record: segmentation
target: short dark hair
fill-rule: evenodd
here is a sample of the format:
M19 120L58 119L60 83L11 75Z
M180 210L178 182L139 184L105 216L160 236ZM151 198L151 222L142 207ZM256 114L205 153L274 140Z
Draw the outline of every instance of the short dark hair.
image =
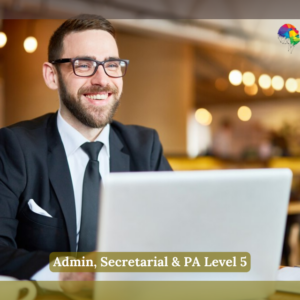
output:
M49 42L48 51L48 61L50 62L54 60L59 59L63 49L63 40L65 36L73 32L78 32L88 30L97 29L106 31L112 35L115 39L115 30L111 23L107 20L101 16L97 15L86 14L82 14L75 17L69 19L64 22L53 34Z

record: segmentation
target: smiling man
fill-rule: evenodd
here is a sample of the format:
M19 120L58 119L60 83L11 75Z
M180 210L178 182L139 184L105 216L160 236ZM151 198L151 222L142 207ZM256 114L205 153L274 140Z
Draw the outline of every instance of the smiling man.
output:
M51 89L58 90L60 106L58 113L46 115L30 121L22 122L0 130L0 274L13 276L22 279L33 279L49 280L49 252L70 252L80 251L87 252L97 250L95 246L100 182L111 172L149 171L172 170L164 157L157 133L153 130L138 126L126 126L112 119L119 103L123 87L123 77L126 73L129 61L124 59L120 59L112 25L104 18L94 15L81 15L63 23L54 33L50 40L48 62L43 63L43 74L46 85Z
M123 86L123 82L122 78L126 72L128 61L119 59L118 49L113 34L113 28L110 32L102 30L92 29L91 30L69 33L64 39L62 52L59 56L63 59L54 59L58 56L56 51L51 51L51 44L55 44L55 35L51 38L49 49L49 59L50 63L45 63L43 67L45 81L49 88L54 89L59 88L60 101L61 107L60 111L63 118L73 127L88 139L92 140L99 135L99 130L112 121L113 116L117 108L122 91Z

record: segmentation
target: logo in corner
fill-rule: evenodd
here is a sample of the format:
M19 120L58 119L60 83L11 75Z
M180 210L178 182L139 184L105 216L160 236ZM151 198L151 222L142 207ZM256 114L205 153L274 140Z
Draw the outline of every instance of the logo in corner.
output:
M285 24L279 28L278 34L278 38L280 42L284 44L288 44L288 50L291 54L296 45L298 44L300 40L299 36L299 32L296 28L296 27L290 24Z

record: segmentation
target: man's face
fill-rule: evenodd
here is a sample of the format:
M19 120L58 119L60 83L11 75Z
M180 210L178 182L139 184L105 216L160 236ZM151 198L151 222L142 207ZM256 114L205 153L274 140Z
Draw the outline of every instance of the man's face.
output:
M103 66L99 66L97 71L93 76L87 77L78 77L73 73L72 63L65 63L59 65L60 70L58 75L59 83L59 92L62 108L68 111L69 118L75 118L83 124L91 128L101 128L111 121L114 114L117 108L122 91L123 83L122 78L112 78L106 75L104 71ZM64 37L63 48L63 52L61 58L80 58L88 57L100 61L119 57L118 50L115 40L108 32L101 30L88 30L80 32L72 33Z

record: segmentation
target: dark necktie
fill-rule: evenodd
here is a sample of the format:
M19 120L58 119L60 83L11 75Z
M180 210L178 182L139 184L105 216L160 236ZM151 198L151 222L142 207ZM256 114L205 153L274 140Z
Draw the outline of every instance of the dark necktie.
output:
M96 239L98 219L98 214L100 183L101 177L99 171L99 165L98 156L101 149L103 145L101 142L88 142L80 146L88 155L89 159L85 172L83 182L82 205L81 220L79 240L78 247L78 252L90 252L96 250Z

